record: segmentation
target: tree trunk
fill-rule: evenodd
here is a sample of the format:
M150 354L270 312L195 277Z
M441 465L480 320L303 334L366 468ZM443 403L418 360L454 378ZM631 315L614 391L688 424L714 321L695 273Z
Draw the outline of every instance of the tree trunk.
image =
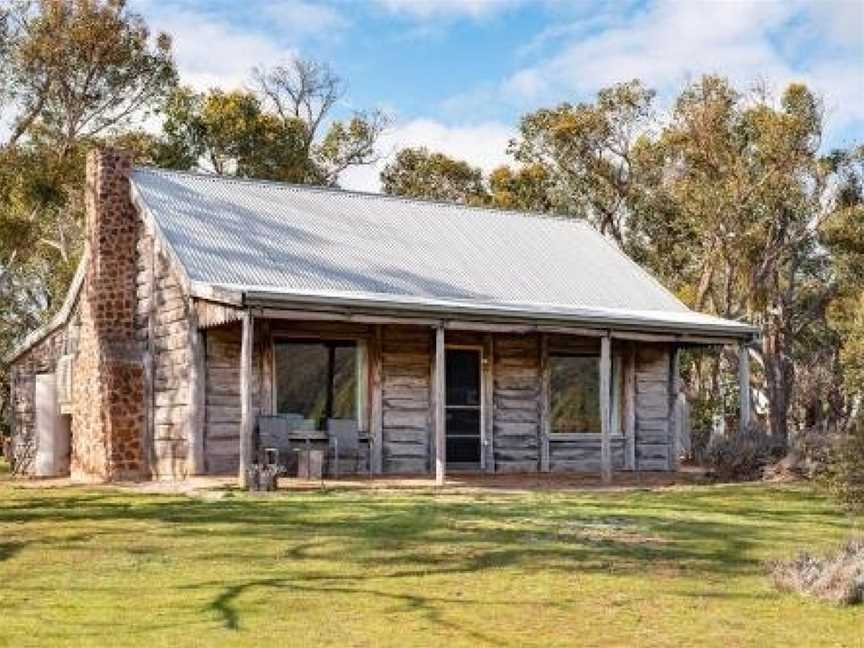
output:
M772 316L769 320L763 335L763 350L764 356L766 388L768 399L768 432L774 437L782 441L784 445L788 444L788 423L789 395L791 387L791 372L790 363L786 353L783 331L776 320L776 316Z

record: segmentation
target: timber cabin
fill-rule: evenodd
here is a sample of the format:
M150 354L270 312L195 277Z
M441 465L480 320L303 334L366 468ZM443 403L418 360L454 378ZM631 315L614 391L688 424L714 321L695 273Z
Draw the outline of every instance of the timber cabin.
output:
M446 470L502 472L575 471L676 470L678 456L678 349L699 345L739 345L741 385L748 385L746 345L758 334L753 326L693 312L593 228L577 220L337 190L132 167L127 155L113 150L93 150L87 159L86 250L62 309L50 323L29 335L9 357L13 398L12 466L19 475L70 475L83 479L175 479L204 474L245 474L266 444L278 444L287 456L297 444L325 444L335 424L356 428L359 446L356 470L373 474L428 474L443 482ZM261 441L262 422L280 421L281 438ZM749 389L742 390L742 425L749 416Z

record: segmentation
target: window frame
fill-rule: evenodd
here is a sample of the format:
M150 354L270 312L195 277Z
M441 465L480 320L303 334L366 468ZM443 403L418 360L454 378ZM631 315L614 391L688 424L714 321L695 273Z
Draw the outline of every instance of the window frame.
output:
M551 441L602 440L602 432L555 432L552 419L552 360L556 357L583 357L596 358L598 362L598 382L600 367L600 351L586 351L549 349L547 353L546 370L550 375L544 378L549 386L547 395L546 411L549 412L548 437ZM623 354L612 352L611 370L612 374L610 383L611 393L611 422L610 439L623 439L625 435L622 418L623 376ZM600 405L598 401L598 410Z
M354 335L336 335L332 336L277 334L271 336L270 345L270 388L271 396L270 411L272 415L278 416L278 384L276 364L277 360L276 347L280 344L312 344L331 345L335 347L340 345L349 346L354 345L356 353L355 367L356 377L356 419L359 431L366 434L369 428L368 411L368 341L366 337ZM319 434L327 430L313 430Z

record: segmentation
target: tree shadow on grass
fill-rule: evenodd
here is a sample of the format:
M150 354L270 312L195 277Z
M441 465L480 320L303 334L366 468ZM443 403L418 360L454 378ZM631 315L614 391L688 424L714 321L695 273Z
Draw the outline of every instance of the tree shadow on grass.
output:
M236 603L237 599L246 592L255 589L288 590L313 594L344 594L389 599L398 605L392 612L418 612L429 622L437 626L453 630L480 643L499 645L504 643L500 637L494 637L482 632L473 627L467 627L446 619L438 606L451 605L524 605L527 601L485 601L461 597L441 597L389 592L374 588L360 587L325 586L321 587L299 583L295 579L268 578L251 580L227 587L207 606L208 610L215 611L221 616L225 628L234 631L240 630L240 617ZM549 604L545 600L534 605ZM329 577L322 580L335 580Z
M0 562L8 561L30 544L29 542L11 541L0 541Z
M241 596L256 589L378 597L394 601L401 611L420 611L429 622L470 634L479 643L496 641L473 628L456 628L441 608L452 603L479 605L523 605L531 603L519 600L501 602L442 598L409 590L417 584L408 579L441 576L475 576L510 568L536 573L627 575L648 574L658 569L722 578L747 576L761 570L761 562L753 557L755 548L775 539L782 524L792 534L800 523L812 524L832 512L804 506L791 496L776 506L790 505L790 511L768 510L772 497L759 494L752 497L663 493L629 495L505 496L371 495L367 493L313 493L271 498L238 497L209 501L178 496L144 496L106 491L70 491L66 494L33 492L0 506L0 522L93 524L92 533L80 534L79 540L86 543L99 533L123 533L133 538L137 529L148 528L147 554L165 540L221 538L216 551L203 551L201 569L207 569L206 560L249 561L250 568L283 571L290 566L290 573L228 582L177 583L177 590L218 590L205 609L218 614L225 629L241 629ZM406 578L407 587L394 593L380 584ZM140 546L133 541L112 549L140 555ZM43 541L60 547L77 539L69 535ZM304 571L305 566L325 565L320 572ZM6 552L20 552L21 546L11 546ZM270 548L264 557L256 546ZM279 547L279 557L272 556L272 547ZM335 564L342 573L327 572Z

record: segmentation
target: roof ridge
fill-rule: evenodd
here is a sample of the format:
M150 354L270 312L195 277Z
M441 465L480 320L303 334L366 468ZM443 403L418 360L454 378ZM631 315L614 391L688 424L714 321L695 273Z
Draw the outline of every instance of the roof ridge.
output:
M548 220L556 220L588 228L604 237L592 224L582 217L535 211L523 211L492 206L463 204L458 202L388 194L361 190L286 182L274 180L221 175L199 171L177 170L144 165L134 167L132 171L166 175L181 175L211 181L217 181L241 184L271 186L288 190L347 195L353 195L364 198L380 199L415 204L422 204L442 207L510 215L523 218L534 218Z

